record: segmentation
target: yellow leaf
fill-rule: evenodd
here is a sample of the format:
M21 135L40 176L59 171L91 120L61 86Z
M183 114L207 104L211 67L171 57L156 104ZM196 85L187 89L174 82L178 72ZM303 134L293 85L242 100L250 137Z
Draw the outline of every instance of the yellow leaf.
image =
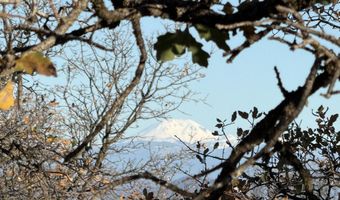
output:
M29 116L25 116L23 119L24 124L28 125L30 123L30 119Z
M59 142L65 146L69 146L71 143L72 142L68 139L61 139L63 138L59 139Z
M50 59L46 57L40 52L35 51L31 53L27 54L16 60L15 70L18 71L22 71L29 74L33 74L35 72L42 75L51 76L57 76L55 67L54 66Z
M0 109L3 110L7 110L13 106L14 104L13 90L14 86L13 87L13 82L9 81L6 85L0 92Z
M56 141L57 140L55 136L48 136L46 142L48 143L52 143Z

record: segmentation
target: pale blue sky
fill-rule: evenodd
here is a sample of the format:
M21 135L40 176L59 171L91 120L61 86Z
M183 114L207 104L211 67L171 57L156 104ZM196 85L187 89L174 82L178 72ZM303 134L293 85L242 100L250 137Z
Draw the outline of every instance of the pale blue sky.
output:
M213 130L216 123L216 117L222 119L226 118L229 120L233 111L238 110L249 111L254 106L258 107L260 111L268 111L276 106L283 98L279 90L274 70L274 66L278 67L284 85L288 91L293 90L304 83L306 77L314 60L311 54L302 50L292 51L285 45L277 42L265 39L257 43L244 51L230 64L226 64L226 58L223 57L221 50L214 53L210 59L208 68L202 70L207 76L200 81L191 84L193 90L200 92L202 96L207 96L207 101L208 105L201 103L186 103L181 108L187 115L180 112L173 112L170 117L177 118L188 118L193 119L207 128ZM312 109L317 109L321 104L326 107L330 107L329 113L335 113L340 111L340 95L336 95L329 99L319 96L322 91L318 91L309 100L308 106L305 107L298 120L303 119L302 125L309 126L315 126L314 119L311 113ZM153 33L161 30L161 25L159 21L152 18L142 20L142 29L147 33ZM232 41L233 45L241 41L237 39ZM166 23L166 19L161 21ZM212 44L208 42L208 47ZM339 83L337 87L339 90Z

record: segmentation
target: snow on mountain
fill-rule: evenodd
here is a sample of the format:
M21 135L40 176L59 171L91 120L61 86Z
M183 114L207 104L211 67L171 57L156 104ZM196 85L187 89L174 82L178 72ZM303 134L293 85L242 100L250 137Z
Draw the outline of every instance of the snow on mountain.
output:
M193 143L199 140L206 141L215 140L216 138L210 133L213 133L196 122L192 120L188 119L167 119L162 121L158 124L150 127L138 134L145 139L150 139L154 141L159 141L174 142L179 140L175 136L179 137L183 141L187 143Z

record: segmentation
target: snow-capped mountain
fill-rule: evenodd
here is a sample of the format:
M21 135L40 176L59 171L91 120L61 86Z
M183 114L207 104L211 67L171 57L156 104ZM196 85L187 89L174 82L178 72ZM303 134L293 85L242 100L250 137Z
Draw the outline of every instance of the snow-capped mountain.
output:
M149 140L158 141L171 142L175 142L179 140L175 136L179 138L184 142L189 143L193 143L197 141L205 141L207 142L211 140L216 140L216 138L211 134L212 132L196 122L192 120L188 119L167 119L162 121L158 124L150 127L141 132L139 135L145 139Z
M157 171L163 169L173 169L176 173L169 176L175 180L176 184L185 187L195 185L189 181L185 180L189 177L181 172L182 170L191 174L198 174L206 167L210 168L219 164L221 160L210 157L206 157L207 166L204 166L197 158L198 153L196 151L202 152L209 148L209 155L217 157L225 158L230 155L231 149L226 143L223 137L217 137L212 135L212 131L208 130L198 123L189 119L166 119L145 129L137 134L133 142L127 142L116 144L118 149L129 148L128 151L116 154L109 159L111 163L124 162L127 164L136 163L147 164L143 167L149 171ZM201 141L201 147L197 150L197 141ZM217 172L209 175L210 178L214 178L217 174ZM186 145L182 144L175 136L179 137ZM230 137L231 142L236 142L235 137ZM214 147L216 142L220 142L218 148ZM181 169L181 171L175 171L175 169ZM121 165L124 167L127 165Z

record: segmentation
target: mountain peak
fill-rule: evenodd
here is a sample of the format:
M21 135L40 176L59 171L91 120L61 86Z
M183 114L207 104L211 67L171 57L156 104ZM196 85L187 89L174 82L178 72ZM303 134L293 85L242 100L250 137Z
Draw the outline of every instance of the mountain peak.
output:
M209 140L214 139L210 131L198 123L192 120L188 119L165 119L158 124L154 126L149 127L146 131L143 131L140 135L146 139L151 139L157 141L170 141L168 142L179 141L175 136L176 136L186 143L191 143L195 142L199 140Z

